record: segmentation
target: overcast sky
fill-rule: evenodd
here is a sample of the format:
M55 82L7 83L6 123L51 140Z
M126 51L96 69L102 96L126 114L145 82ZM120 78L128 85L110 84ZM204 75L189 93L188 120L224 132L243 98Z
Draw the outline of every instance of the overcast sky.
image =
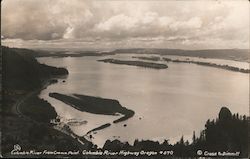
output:
M88 0L3 0L2 5L2 16L1 20L2 44L15 47L44 48L48 48L52 47L59 48L83 48L88 49L92 48L96 49L117 48L141 48L145 47L162 48L197 49L243 48L249 48L249 4L248 0L209 0L187 0L189 1L160 0Z

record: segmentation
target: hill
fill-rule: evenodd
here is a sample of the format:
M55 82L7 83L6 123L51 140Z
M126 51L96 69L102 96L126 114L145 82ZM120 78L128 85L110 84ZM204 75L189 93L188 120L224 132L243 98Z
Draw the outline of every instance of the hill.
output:
M62 75L67 75L68 71L64 68L57 68L45 65L46 64L40 64L35 58L32 50L22 49L10 48L2 46L1 49L2 49L3 57L3 78L5 90L6 89L30 90L35 89L41 87L42 85L43 80L47 79L53 76Z

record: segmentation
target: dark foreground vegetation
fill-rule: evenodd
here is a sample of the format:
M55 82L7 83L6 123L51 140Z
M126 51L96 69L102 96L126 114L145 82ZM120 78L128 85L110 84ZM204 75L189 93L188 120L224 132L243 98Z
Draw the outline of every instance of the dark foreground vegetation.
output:
M25 49L19 49L9 48L1 46L1 51L3 58L3 98L1 108L1 120L0 124L1 130L1 154L5 157L21 157L25 158L30 157L34 157L34 155L11 155L14 145L19 144L23 150L37 150L35 151L44 150L55 151L72 150L82 148L90 149L93 145L89 142L85 141L86 145L82 145L71 137L53 128L49 121L57 115L53 107L47 102L37 97L37 95L43 87L46 82L44 81L50 81L49 84L57 81L50 78L56 78L60 76L64 76L68 74L67 70L63 68L58 68L52 67L38 63L37 61L31 53L33 51ZM44 155L48 157L55 157L55 155ZM57 157L63 156L59 154Z
M173 59L168 58L164 57L163 56L163 60L170 62L183 63L191 63L200 65L213 67L218 68L224 69L232 71L246 73L250 73L250 70L248 69L244 69L232 66L226 65L220 65L208 62L192 61L185 60Z
M197 151L200 150L210 152L217 152L217 155L212 157L233 157L237 158L242 157L247 157L248 153L248 121L246 116L240 116L237 114L232 115L229 109L225 107L222 107L219 113L219 117L215 120L208 120L205 125L205 129L200 132L199 136L196 136L195 131L193 134L193 138L192 142L185 141L183 136L176 144L169 144L167 139L162 143L157 142L159 141L143 140L141 141L135 140L133 145L131 145L127 142L123 143L118 140L112 140L114 141L107 140L103 148L103 149L107 150L118 151L122 150L137 151L142 151L140 150L149 151L156 151L173 150L174 156L179 157L190 157L207 156L203 153L197 156ZM228 153L224 153L225 156L222 156L224 151ZM238 151L240 153L234 153ZM158 156L163 156L159 154Z
M57 116L57 114L54 108L46 100L42 99L41 99L37 96L35 95L31 97L26 101L25 104L23 104L17 109L21 109L19 111L25 115L36 121L46 123L50 123L51 120L56 118Z
M74 94L71 96L66 95L57 93L50 93L49 96L59 100L81 111L83 111L95 114L112 115L117 115L117 113L124 115L124 116L114 121L114 123L120 122L126 120L134 115L134 111L128 109L122 106L117 100L101 98L97 97L88 96L84 95Z
M150 62L138 61L128 61L124 60L110 59L105 59L103 60L99 60L97 61L108 63L119 64L124 65L128 65L142 67L156 69L165 69L169 67L165 64L154 63Z

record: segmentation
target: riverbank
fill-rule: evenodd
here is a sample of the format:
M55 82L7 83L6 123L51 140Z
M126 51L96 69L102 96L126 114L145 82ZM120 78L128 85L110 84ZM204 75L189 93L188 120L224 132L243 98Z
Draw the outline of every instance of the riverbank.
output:
M135 66L147 68L158 69L165 69L169 67L165 64L154 63L150 62L138 61L129 61L125 60L109 59L104 59L102 60L98 60L99 62L110 63L115 64L126 65Z

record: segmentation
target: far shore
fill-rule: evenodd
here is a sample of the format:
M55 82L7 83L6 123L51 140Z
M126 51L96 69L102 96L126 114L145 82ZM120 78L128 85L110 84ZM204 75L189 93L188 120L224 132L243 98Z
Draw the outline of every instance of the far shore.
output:
M143 60L156 61L160 61L161 59L161 57L157 56L149 56L151 57L143 56L132 56L132 58Z

